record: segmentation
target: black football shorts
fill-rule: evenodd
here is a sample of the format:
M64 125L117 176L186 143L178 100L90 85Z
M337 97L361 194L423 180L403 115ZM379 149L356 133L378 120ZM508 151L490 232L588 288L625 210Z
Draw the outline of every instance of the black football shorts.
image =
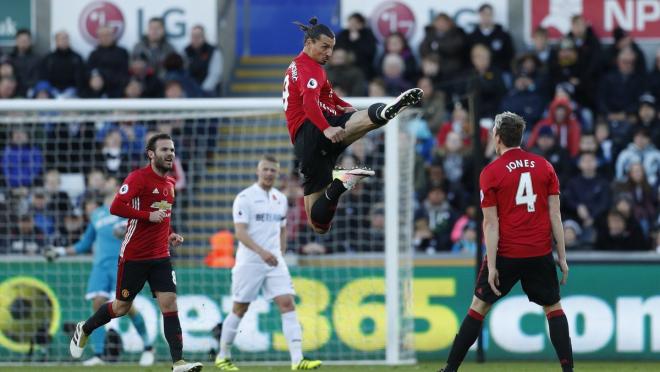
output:
M176 293L176 277L169 257L159 259L131 261L124 261L120 259L118 269L116 293L116 299L124 301L132 301L142 289L147 280L153 296L156 297L156 292L172 292Z
M332 182L332 172L336 164L338 158L347 147L342 143L333 143L308 119L303 122L297 132L294 142L294 150L303 178L304 195L309 195L324 189ZM336 116L325 116L331 126L343 128L354 112Z

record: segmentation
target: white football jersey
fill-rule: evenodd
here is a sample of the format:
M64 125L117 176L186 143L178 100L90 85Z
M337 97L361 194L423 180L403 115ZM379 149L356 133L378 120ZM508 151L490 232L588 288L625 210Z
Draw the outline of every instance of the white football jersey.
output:
M286 226L286 217L288 206L286 196L274 187L267 192L256 183L237 194L233 204L233 223L247 223L248 235L260 246L274 255L282 262L280 235L282 227ZM250 249L246 247L239 241L238 250L236 256L236 265L260 263L266 264L259 256Z

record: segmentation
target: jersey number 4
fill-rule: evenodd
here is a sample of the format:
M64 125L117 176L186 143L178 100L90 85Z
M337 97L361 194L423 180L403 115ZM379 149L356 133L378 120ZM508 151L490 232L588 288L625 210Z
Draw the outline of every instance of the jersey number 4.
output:
M537 196L533 191L531 176L530 172L521 173L518 188L516 194L516 205L527 204L527 212L535 212L535 204Z
M289 75L287 74L284 79L283 88L283 92L282 94L284 111L286 111L288 106L289 88Z

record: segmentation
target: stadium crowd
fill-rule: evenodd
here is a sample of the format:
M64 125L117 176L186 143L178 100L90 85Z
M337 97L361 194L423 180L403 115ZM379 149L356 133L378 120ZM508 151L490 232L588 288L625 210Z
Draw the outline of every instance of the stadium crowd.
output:
M469 33L454 23L450 16L440 12L428 27L422 44L410 46L403 34L391 33L381 46L361 14L353 14L337 36L336 47L327 67L328 77L339 96L373 96L398 95L400 91L417 85L426 92L409 132L416 138L414 180L415 202L413 243L419 254L441 252L471 253L477 249L474 167L483 167L472 158L473 147L467 94L477 92L481 145L486 163L495 156L489 132L495 114L506 109L521 114L528 124L523 147L544 157L554 165L560 179L566 244L570 250L660 251L659 187L660 147L660 50L652 66L646 66L644 55L634 40L621 29L615 29L613 45L603 45L582 16L571 18L571 30L556 44L550 42L546 28L536 28L528 50L516 51L510 34L493 20L493 8L486 3L479 8L479 24ZM201 133L191 133L181 122L119 123L54 123L37 127L16 126L2 134L4 192L0 196L0 236L7 236L7 243L0 244L0 253L39 254L46 244L69 245L83 230L87 214L101 201L103 193L113 190L129 170L142 165L145 140L157 130L184 136L180 161L175 166L178 190L186 187L186 159L192 158L193 141L201 135L216 136L210 126ZM190 45L178 52L166 41L162 18L150 19L146 36L130 52L116 45L111 28L99 28L99 44L86 61L70 47L67 33L56 33L55 51L41 57L33 50L29 30L16 32L16 48L0 57L0 100L21 97L38 99L67 98L207 97L220 95L222 55L219 49L205 42L203 26L193 28ZM285 177L282 187L290 202L288 233L291 248L303 254L376 251L384 249L384 206L380 181L362 184L349 192L328 236L315 236L306 226L299 176L295 172ZM342 167L364 164L382 172L384 140L376 134L355 143L341 161ZM85 191L80 200L72 200L59 188L60 174L73 168L86 176ZM34 145L31 135L43 139L44 147Z

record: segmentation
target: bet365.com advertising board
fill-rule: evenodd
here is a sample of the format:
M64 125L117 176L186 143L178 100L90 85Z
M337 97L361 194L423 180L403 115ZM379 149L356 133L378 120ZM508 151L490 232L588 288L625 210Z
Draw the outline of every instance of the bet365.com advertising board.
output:
M610 265L573 265L568 286L562 288L563 303L568 319L576 359L657 359L660 354L660 284L657 265L618 264ZM74 323L90 315L90 304L83 299L91 264L83 262L61 262L50 264L43 262L1 262L0 267L0 362L25 360L29 350L50 360L68 360L68 336L64 331L66 323ZM374 269L348 268L292 268L294 284L299 295L297 309L303 328L304 349L308 355L325 359L383 359L387 326L384 299L385 289L383 276L365 276L365 272L373 273ZM471 298L474 270L470 267L423 267L416 269L413 284L414 347L420 360L445 358ZM210 349L218 347L211 331L231 309L229 270L204 268L178 268L179 310L184 336L184 352L203 358ZM540 307L527 301L518 288L495 305L486 322L486 351L489 359L555 359L555 354L549 339L545 317ZM243 321L235 344L237 360L287 360L286 343L281 331L279 315L274 304L259 300L253 304ZM169 355L163 334L160 312L146 287L134 303L145 318L149 338L154 341L160 359L167 360ZM142 349L142 343L129 321L123 319L110 324L122 335L125 360L136 360ZM39 332L53 336L46 345L33 344Z

